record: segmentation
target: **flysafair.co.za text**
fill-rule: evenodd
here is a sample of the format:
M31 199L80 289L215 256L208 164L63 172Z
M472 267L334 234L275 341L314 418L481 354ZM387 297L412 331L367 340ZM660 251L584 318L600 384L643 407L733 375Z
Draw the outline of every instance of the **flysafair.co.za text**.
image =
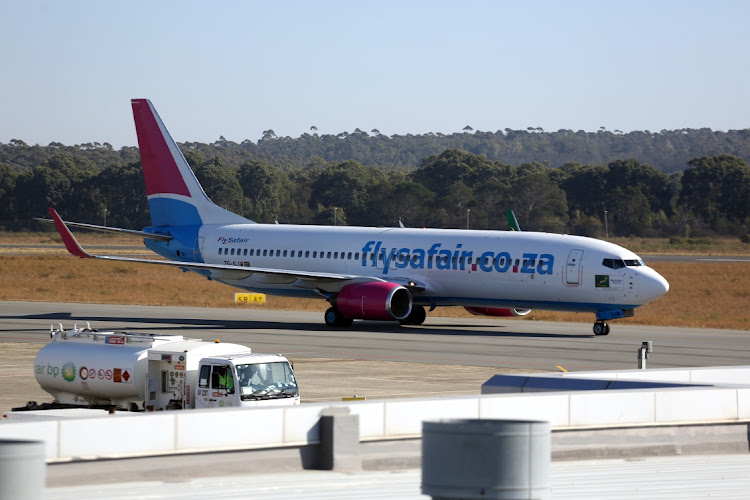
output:
M553 274L554 256L550 254L526 252L519 256L513 257L507 252L486 251L475 257L473 251L462 250L462 244L456 244L454 251L443 247L441 243L434 243L428 249L420 248L385 248L382 241L369 241L362 248L361 265L382 268L383 274L387 274L390 269L425 269L494 272L516 272L532 274Z

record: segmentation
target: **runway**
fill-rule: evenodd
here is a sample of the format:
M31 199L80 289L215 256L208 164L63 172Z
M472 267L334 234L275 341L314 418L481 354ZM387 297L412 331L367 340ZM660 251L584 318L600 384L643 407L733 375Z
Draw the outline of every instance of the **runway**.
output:
M278 352L290 356L338 359L352 359L510 368L532 371L553 370L559 365L570 371L636 368L638 348L642 341L652 340L654 350L648 361L648 368L750 365L750 332L733 330L674 328L630 325L613 320L611 335L604 337L594 337L588 315L581 315L583 323L555 323L522 319L504 320L489 318L446 318L430 316L423 326L402 327L391 323L356 321L352 327L332 330L324 325L320 313L238 309L194 308L29 302L0 302L0 342L47 343L50 324L61 323L66 328L89 321L93 328L171 334L250 345L257 352Z

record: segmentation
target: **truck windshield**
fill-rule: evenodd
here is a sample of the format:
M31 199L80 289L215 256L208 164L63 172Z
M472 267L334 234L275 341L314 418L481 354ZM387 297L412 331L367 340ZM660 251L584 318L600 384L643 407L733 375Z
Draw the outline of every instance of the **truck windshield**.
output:
M296 380L288 362L270 362L272 363L242 364L237 366L237 370L242 398L244 399L294 397L298 395Z

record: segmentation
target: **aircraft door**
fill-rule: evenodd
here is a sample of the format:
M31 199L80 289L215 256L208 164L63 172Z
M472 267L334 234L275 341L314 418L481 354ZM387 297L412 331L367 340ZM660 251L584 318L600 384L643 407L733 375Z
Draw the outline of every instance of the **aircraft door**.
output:
M565 270L565 284L570 285L581 285L581 262L583 250L578 249L574 249L570 251Z
M377 254L373 254L375 259L376 259L375 264L376 262L376 268L381 270L384 269L385 265L385 256L386 258L385 250L381 250Z
M204 242L205 238L203 237L198 237L195 242L193 254L193 258L194 262L204 262L203 257L202 259Z

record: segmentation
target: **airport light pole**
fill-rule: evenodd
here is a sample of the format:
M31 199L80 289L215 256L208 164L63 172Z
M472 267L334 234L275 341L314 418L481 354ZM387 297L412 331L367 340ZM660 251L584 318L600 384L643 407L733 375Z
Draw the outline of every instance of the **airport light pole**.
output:
M470 209L467 209L467 213L466 226L467 230L470 229Z
M337 207L334 207L334 226L338 225L337 224Z
M608 210L604 210L605 228L605 232L607 240L609 238L608 231L607 211Z

